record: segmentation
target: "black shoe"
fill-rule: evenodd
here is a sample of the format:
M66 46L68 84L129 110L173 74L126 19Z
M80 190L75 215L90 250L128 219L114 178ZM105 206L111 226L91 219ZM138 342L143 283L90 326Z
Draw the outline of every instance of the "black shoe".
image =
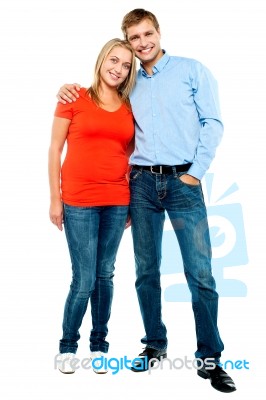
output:
M203 368L198 369L197 374L204 379L210 379L211 383L212 386L217 390L225 393L229 393L235 391L236 387L234 382L230 376L218 365L216 365L214 369L206 369L206 366L201 367Z
M166 350L159 350L152 348L146 347L143 352L138 355L138 361L134 362L131 368L132 371L137 372L141 372L146 371L151 367L153 366L156 361L156 360L161 361L162 359L167 357L167 355Z

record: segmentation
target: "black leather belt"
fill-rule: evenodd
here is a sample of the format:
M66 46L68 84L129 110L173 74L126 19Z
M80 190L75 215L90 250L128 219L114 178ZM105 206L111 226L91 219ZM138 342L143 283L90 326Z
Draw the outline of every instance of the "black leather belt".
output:
M170 166L165 165L147 166L133 165L133 168L137 169L146 170L150 171L151 173L158 174L172 174L176 171L177 172L186 172L191 167L192 163L188 163L186 164Z

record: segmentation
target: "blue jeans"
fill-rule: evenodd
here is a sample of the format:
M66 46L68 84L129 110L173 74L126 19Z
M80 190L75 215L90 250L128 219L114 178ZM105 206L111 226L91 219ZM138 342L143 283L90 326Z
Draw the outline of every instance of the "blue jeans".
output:
M64 205L64 226L72 264L72 281L67 299L65 304L63 322L63 336L60 341L59 352L64 353L69 352L76 353L78 345L77 343L80 337L79 330L90 298L91 304L92 328L90 336L90 351L97 351L108 352L109 344L105 339L108 332L107 324L110 317L113 294L113 287L114 265L118 249L124 230L128 213L128 206L110 206L88 207L80 207Z
M201 185L189 185L184 183L179 179L182 174L173 169L173 174L167 175L154 174L145 170L133 168L130 175L131 204L130 209L136 268L136 288L146 335L140 340L143 344L156 349L166 349L167 345L166 328L162 321L161 310L161 297L160 272L162 239L165 211L167 211L177 238L181 251L185 276L191 293L196 330L197 342L197 349L194 355L198 358L214 357L218 362L222 351L224 347L220 337L217 325L218 295L215 289L216 285L211 271L211 246L205 205Z

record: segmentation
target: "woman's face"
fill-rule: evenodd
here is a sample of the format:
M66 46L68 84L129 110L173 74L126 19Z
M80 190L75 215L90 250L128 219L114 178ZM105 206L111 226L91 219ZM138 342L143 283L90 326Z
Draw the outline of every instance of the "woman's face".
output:
M105 83L108 87L118 87L127 77L130 71L132 60L132 55L131 51L127 49L120 46L116 46L118 47L113 48L106 58L101 67L100 72L101 81Z

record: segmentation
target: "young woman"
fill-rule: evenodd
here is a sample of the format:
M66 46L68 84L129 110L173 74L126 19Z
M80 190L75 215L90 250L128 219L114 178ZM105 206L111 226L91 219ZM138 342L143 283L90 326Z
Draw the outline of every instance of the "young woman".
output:
M108 352L109 344L106 340L108 330L107 325L110 316L113 290L114 265L118 248L128 219L129 191L127 178L128 158L133 149L134 131L134 122L128 97L135 83L136 67L134 54L128 42L118 39L112 39L105 44L100 53L96 62L94 80L89 89L81 88L79 92L79 98L74 102L65 105L58 103L55 111L49 153L49 177L51 197L50 212L50 219L62 232L63 222L72 265L72 280L64 311L63 324L63 333L59 348L59 370L64 373L76 372L71 361L76 353L80 336L79 329L86 311L89 299L91 304L92 326L90 337L91 358L95 359ZM61 153L67 140L66 156L61 168ZM93 371L103 373L108 371L98 369L97 364Z

